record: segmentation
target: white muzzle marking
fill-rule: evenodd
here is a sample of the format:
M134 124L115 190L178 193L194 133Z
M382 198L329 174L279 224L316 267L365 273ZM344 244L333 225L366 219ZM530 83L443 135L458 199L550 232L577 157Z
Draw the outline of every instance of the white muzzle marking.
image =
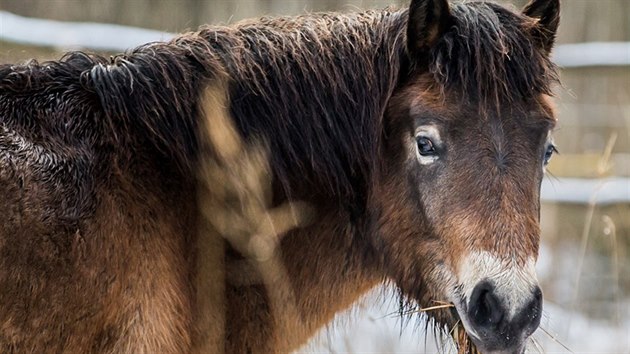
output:
M485 280L490 281L495 287L495 293L504 303L508 311L508 320L512 318L532 300L532 294L538 282L535 270L535 260L530 258L522 265L517 264L516 261L507 260L501 260L490 253L485 251L471 252L460 264L458 271L458 283L461 284L466 303L468 303L476 285Z

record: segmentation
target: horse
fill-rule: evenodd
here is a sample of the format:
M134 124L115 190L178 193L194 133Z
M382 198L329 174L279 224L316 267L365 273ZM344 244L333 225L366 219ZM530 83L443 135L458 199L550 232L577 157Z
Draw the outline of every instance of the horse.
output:
M150 43L113 57L72 51L57 61L0 66L0 327L0 351L10 353L106 352L111 353L266 353L295 351L338 314L379 284L393 284L401 294L401 307L428 308L445 302L448 306L426 313L431 324L444 334L461 325L474 346L483 353L522 353L541 319L542 297L535 271L540 235L540 186L546 165L555 150L551 134L556 122L551 96L559 75L550 58L559 21L559 0L532 0L521 12L488 2L449 4L447 0L412 0L408 8L267 18L224 26L205 26L165 42ZM277 218L277 210L288 212L289 218ZM270 247L249 247L271 240Z

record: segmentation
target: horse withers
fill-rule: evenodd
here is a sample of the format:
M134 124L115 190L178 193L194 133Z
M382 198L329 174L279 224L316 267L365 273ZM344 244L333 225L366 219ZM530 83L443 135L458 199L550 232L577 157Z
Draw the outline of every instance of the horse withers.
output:
M549 135L555 123L549 96L558 76L549 58L559 20L558 0L534 0L520 13L486 1L449 5L446 0L412 0L409 9L343 14L313 14L289 18L266 18L225 27L205 27L163 43L152 43L111 58L75 52L53 62L0 66L0 352L60 352L171 353L206 352L247 353L285 352L297 349L340 312L378 284L391 283L401 290L402 303L427 308L446 301L454 307L427 312L437 329L447 332L461 324L476 347L484 353L521 353L541 320L542 296L534 270L539 244L539 192L545 166L555 149ZM262 230L276 234L276 250L249 252ZM276 210L287 210L293 222L276 219ZM239 235L239 243L223 234L226 229ZM206 203L206 196L225 203Z

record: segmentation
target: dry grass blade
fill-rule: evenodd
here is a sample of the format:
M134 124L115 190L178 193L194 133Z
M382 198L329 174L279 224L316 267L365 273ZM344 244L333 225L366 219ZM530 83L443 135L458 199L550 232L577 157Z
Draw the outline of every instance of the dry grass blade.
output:
M420 310L416 310L413 312L424 312L431 311L439 309L450 308L455 306L452 304L444 304L442 305L438 305L430 307L424 308L418 309Z
M466 332L462 323L459 320L457 324L453 329L451 333L456 345L458 354L481 354L470 338Z
M433 302L440 305L451 305L451 307L455 307L454 306L452 303L444 301L436 300L432 300L432 302Z
M438 305L425 308L415 309L417 310L411 310L403 313L402 315L405 315L417 313L421 313L442 309L454 307L454 305L452 304L444 304L442 305Z
M541 331L542 331L547 335L548 335L551 340L555 342L561 346L570 353L574 353L573 351L564 344L557 339L556 336L551 335L547 330L542 327L539 327Z
M453 336L454 331L457 329L461 322L461 320L458 320L456 323L451 329L448 334L448 335Z
M449 331L449 335L453 338L459 354L481 354L466 332L462 323L458 320L451 330ZM380 319L392 316L402 316L417 313L422 313L455 307L455 305L448 302L433 300L432 302L439 304L437 305L413 310L402 313L395 312L379 318Z
M571 315L568 322L567 330L570 330L571 322L572 324L571 317L575 311L580 290L580 279L581 277L587 250L593 218L597 204L597 198L603 184L603 182L600 182L595 189L589 201L585 223L582 232L580 250L580 256L578 259L578 263L575 278L575 284L573 298L571 305ZM602 176L609 167L611 155L617 138L617 134L613 133L608 140L607 144L598 165L598 173Z
M602 218L604 225L604 234L609 236L611 242L610 247L610 253L613 280L615 301L617 308L615 312L615 320L618 326L621 326L622 320L619 315L623 313L622 308L622 299L620 279L619 249L615 221L609 216L605 214Z
M381 317L380 317L376 319L381 319L389 317L395 317L404 316L416 313L423 313L427 312L441 309L454 307L454 304L442 301L435 300L431 301L439 304L439 305L423 308L411 310L404 312L393 312Z

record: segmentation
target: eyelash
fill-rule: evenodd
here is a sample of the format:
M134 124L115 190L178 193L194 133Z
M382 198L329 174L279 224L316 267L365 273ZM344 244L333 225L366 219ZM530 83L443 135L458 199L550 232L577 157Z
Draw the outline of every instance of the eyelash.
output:
M546 166L548 165L554 153L558 153L558 151L555 145L553 144L549 144L545 150L545 152L543 158L543 165Z

